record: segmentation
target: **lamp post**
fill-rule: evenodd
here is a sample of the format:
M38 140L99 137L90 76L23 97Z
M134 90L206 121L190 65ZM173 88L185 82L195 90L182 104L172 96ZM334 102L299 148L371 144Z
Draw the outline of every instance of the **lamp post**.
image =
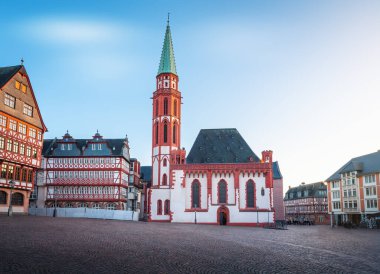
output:
M197 223L197 204L193 205L195 206L195 220L194 221L196 225Z
M56 217L57 213L57 191L56 187L54 187L54 200L55 198L54 206L53 217Z
M15 182L11 180L9 182L10 190L11 188L10 193L10 199L9 203L8 216L12 217L11 216L13 215L12 200L13 189L15 185Z

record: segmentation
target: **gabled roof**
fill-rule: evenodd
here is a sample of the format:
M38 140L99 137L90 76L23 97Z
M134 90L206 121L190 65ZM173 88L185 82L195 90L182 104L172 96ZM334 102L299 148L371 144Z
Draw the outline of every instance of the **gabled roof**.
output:
M170 28L169 21L168 22L165 35L165 36L159 67L157 74L158 75L162 73L172 73L176 75L177 75L175 62L174 53Z
M279 166L278 162L277 161L272 163L273 175L273 179L283 179Z
M141 166L140 169L141 175L141 179L145 182L150 182L151 180L152 170L152 166Z
M340 174L349 172L356 171L361 174L367 174L376 173L380 172L380 149L379 151L369 154L353 158L344 165L328 178L326 181L330 181L339 180L340 178Z
M320 198L328 197L327 196L327 186L322 182L318 182L316 183L306 184L302 184L296 187L291 188L285 193L285 197L284 200L292 200L311 197ZM291 199L290 197L292 193L293 194Z
M68 142L61 139L55 139L45 139L44 141L42 153L44 157L58 157L62 156L64 157L73 156L71 157L80 156L123 156L123 150L125 139L102 139L107 146L100 150L96 150L92 151L90 146L87 144L93 140L91 139L73 139ZM70 142L72 145L72 150L62 150L59 144L65 144Z
M259 162L260 160L247 144L235 127L230 129L201 129L187 157L186 164L205 163L236 163Z
M0 88L2 88L16 73L20 70L22 66L20 65L16 65L18 66L0 67Z

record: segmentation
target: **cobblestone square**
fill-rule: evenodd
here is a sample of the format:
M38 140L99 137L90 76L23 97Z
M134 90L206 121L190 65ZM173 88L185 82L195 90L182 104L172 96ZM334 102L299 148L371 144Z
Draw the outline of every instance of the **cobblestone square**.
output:
M0 216L1 244L0 273L140 273L250 273L254 272L275 273L380 273L380 230L333 228L326 226L289 226L287 230L274 230L259 228L160 223L133 222L104 220L16 216L12 217Z

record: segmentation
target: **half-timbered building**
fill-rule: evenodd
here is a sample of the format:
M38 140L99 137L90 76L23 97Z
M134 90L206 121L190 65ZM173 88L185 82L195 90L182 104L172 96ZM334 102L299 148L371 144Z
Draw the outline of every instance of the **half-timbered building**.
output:
M237 130L232 128L216 129L202 129L197 138L187 157L185 149L181 148L181 115L182 97L179 87L179 77L176 68L169 21L166 30L159 68L156 78L156 90L153 94L152 153L152 182L148 196L149 221L216 224L231 225L253 225L260 226L275 222L275 208L273 202L273 172L272 151L268 150L263 151L260 159L252 150ZM283 183L278 168L277 182Z
M38 177L41 181L39 189L39 198L44 200L43 204L47 207L85 207L97 209L122 210L126 210L128 206L127 204L128 182L130 170L130 162L128 138L120 139L105 139L97 132L92 139L75 139L67 132L62 139L53 139L45 140L43 149L44 165Z
M24 66L20 66L0 67L0 150L0 213L6 212L12 202L13 212L26 214L28 212L29 198L34 186L34 179L36 171L41 166L41 154L43 134L46 130L29 77ZM10 201L11 192L13 193L12 197L12 201Z

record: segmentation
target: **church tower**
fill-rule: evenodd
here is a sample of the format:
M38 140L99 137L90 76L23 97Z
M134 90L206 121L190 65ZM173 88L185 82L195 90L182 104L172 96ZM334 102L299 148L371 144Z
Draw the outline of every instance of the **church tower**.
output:
M170 27L168 19L162 52L158 72L156 78L156 90L153 94L152 139L152 178L151 209L150 216L152 220L158 219L159 220L170 220L170 194L171 182L170 165L175 164L184 163L184 151L180 149L181 109L181 94L178 88L179 78L177 74L173 47Z

